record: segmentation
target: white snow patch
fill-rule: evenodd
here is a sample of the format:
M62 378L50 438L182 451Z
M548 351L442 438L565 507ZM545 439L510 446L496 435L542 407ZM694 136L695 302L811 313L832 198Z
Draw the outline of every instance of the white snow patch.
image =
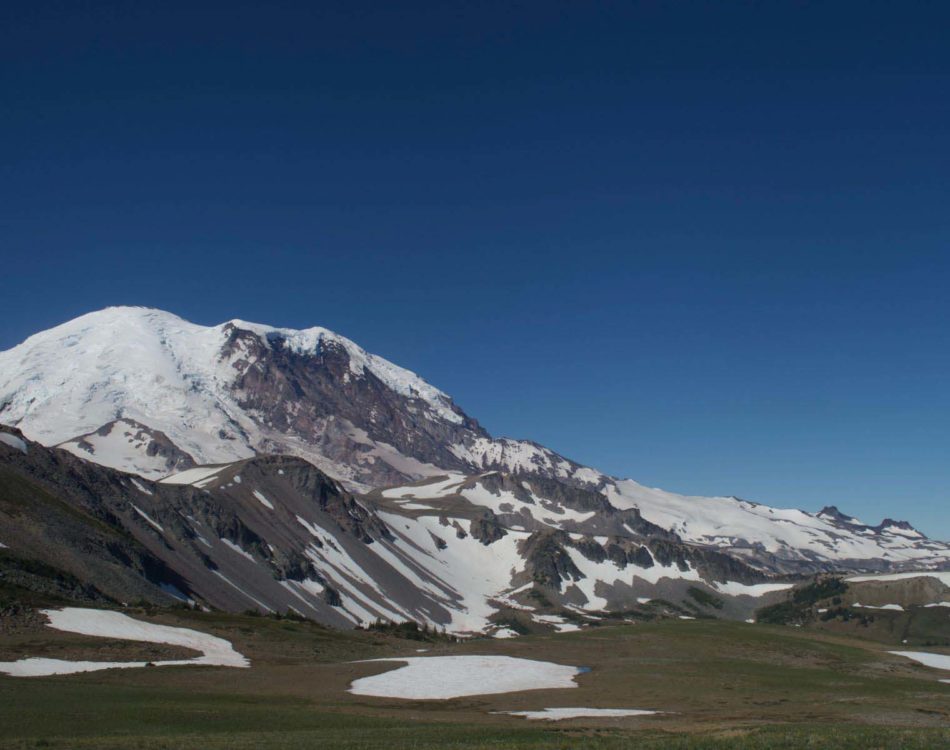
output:
M234 649L229 641L211 635L190 629L150 623L134 619L119 612L81 608L65 608L61 610L41 610L50 620L49 626L58 630L92 636L174 645L200 651L203 655L190 659L151 662L156 666L189 665L248 667L251 663ZM147 662L98 662L37 658L27 658L12 662L0 663L0 672L13 676L42 676L93 671L114 668L146 667Z
M587 467L580 467L574 471L573 478L578 481L596 485L600 483L604 478L604 475L600 472L594 469Z
M787 590L795 585L791 583L771 583L745 584L738 582L730 581L725 583L715 582L712 584L717 591L724 594L734 596L743 596L759 597L772 592Z
M297 515L296 519L303 527L309 531L311 535L315 537L320 538L320 533L321 529L316 525L305 520L301 516Z
M507 471L514 473L525 472L547 471L563 478L570 476L572 468L570 463L548 449L528 442L504 438L495 439L479 437L467 444L450 445L449 450L460 459L471 462L476 465L502 467ZM581 476L582 480L590 477Z
M543 720L556 721L579 718L618 718L635 716L652 715L660 713L652 710L566 707L560 708L547 708L536 711L516 711L496 712L516 716L521 716L531 720Z
M421 484L390 488L382 491L382 497L397 499L438 499L450 494L454 494L454 490L468 479L465 475L453 473L441 478L437 477L435 480Z
M902 656L918 662L928 667L950 671L950 655L940 654L925 652L903 651L890 651L889 653Z
M370 660L374 662L405 662L404 666L381 674L354 680L349 689L352 694L380 697L423 700L439 700L466 696L518 692L530 690L578 687L574 679L581 671L576 667L541 661L503 656L462 655L457 656L409 657Z
M554 626L557 632L573 632L581 629L577 623L572 622L561 616L555 615L532 614L532 618L537 622L547 624Z
M214 477L223 470L227 468L227 465L217 465L215 466L203 466L190 469L184 471L161 479L160 482L166 484L184 484L191 485L202 488L211 483Z
M906 529L896 526L889 525L881 529L882 532L906 537L914 539L922 538L923 535L919 532L913 529Z
M149 495L153 495L152 491L147 488L140 483L137 479L131 478L131 482L135 488L144 494Z
M234 551L256 564L256 559L250 553L245 550L238 544L226 538L220 538L220 541Z
M492 633L492 638L502 639L506 639L518 637L519 634L515 631L509 628L501 628Z
M925 608L942 607L950 607L950 601L944 601L938 602L931 603L924 605Z
M885 610L889 610L904 611L904 609L901 605L897 604L873 605L866 605L859 603L854 603L852 606L856 608L861 608Z
M559 528L564 521L582 523L589 520L596 515L596 511L582 512L562 506L555 506L539 497L540 503L532 503L521 501L512 491L504 490L496 493L477 482L475 486L452 490L453 494L457 493L476 505L489 508L497 515L502 516L516 514L530 517L536 521ZM514 523L507 528L517 531L522 531L523 527Z
M253 493L254 497L263 505L269 509L274 511L274 506L259 490L254 490Z
M278 582L287 590L310 608L315 609L312 601L308 600L305 594L315 597L323 591L324 587L316 581L312 579L307 579L304 581L296 581L284 579Z
M132 507L136 512L139 515L148 523L159 532L164 533L164 528L153 519L144 511L137 506L133 504L131 504Z

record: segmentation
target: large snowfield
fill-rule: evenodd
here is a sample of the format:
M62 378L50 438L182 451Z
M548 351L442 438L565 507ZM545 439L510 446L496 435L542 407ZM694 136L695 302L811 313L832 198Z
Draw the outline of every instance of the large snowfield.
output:
M925 652L903 651L891 651L890 653L908 658L926 666L937 669L950 671L950 655L940 654Z
M0 671L9 675L27 677L69 674L117 668L145 667L150 663L156 666L199 665L206 666L250 667L249 660L233 649L231 643L223 639L194 630L150 623L134 619L118 612L83 608L65 608L60 610L41 610L50 619L49 626L61 631L85 635L179 646L199 651L202 655L191 659L148 662L108 662L76 661L42 658L26 658L13 662L0 662Z
M411 657L380 659L371 661L405 663L402 667L381 674L354 680L349 692L359 695L390 698L433 700L447 699L466 696L518 692L530 690L578 687L574 679L582 670L576 667L540 661L503 656L453 656Z

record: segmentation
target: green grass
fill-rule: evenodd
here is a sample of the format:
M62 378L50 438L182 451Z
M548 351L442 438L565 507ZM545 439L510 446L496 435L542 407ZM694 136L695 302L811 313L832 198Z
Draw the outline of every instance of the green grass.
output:
M133 688L119 684L100 684L88 679L60 679L16 684L0 683L0 726L4 727L0 747L9 748L269 748L390 748L394 750L405 748L586 748L597 749L658 747L671 748L929 748L950 747L950 730L934 728L897 728L866 726L766 726L704 734L650 730L635 732L566 729L550 725L503 726L429 721L420 716L389 718L355 713L314 710L308 701L267 696L254 697L230 694L176 693L161 689Z
M353 696L345 690L352 679L393 667L354 660L411 653L421 644L389 633L333 631L311 623L210 613L168 611L155 614L155 619L208 631L229 639L252 659L252 669L174 668L110 671L65 677L22 679L0 677L0 748L196 748L215 750L324 748L396 750L438 748L588 748L592 750L631 748L950 748L950 687L938 683L934 672L886 654L879 644L801 629L715 621L661 621L507 640L425 644L434 653L496 653L593 667L591 673L580 676L577 688L437 701L397 701ZM536 709L550 706L652 707L665 713L639 719L547 723L500 715L496 711Z
M945 729L854 726L767 726L703 734L659 731L583 730L543 726L505 727L471 723L450 724L420 719L394 719L310 710L306 703L266 699L252 700L239 696L170 696L161 692L117 689L90 690L86 687L44 692L44 697L55 700L60 708L47 711L31 710L16 724L22 735L0 738L2 748L166 748L225 750L332 748L343 750L450 748L477 750L492 748L587 748L597 750L636 748L746 748L750 749L809 748L883 748L932 749L950 746L950 731ZM11 710L23 709L29 698L8 705L4 694L3 720Z
M716 609L722 609L724 605L723 600L703 590L696 587L690 587L688 590L688 594L700 604L707 607L712 607Z

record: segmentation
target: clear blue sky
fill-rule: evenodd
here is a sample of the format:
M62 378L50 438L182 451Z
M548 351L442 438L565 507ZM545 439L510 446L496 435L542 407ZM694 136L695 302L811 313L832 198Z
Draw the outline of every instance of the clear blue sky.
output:
M950 11L944 3L561 3L364 3L4 3L0 15L0 262L0 349L75 315L112 304L153 305L209 325L233 317L296 327L322 324L425 376L496 434L532 438L580 461L648 484L691 493L724 494L813 510L832 503L873 523L885 515L907 518L933 536L950 538L950 44Z

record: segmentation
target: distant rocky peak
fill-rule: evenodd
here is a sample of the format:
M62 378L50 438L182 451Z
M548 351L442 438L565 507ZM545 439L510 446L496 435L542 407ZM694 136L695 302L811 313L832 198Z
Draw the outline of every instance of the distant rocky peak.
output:
M859 522L855 518L848 516L840 511L837 506L831 505L822 508L817 514L819 517L845 524L854 525L859 525Z
M889 518L885 518L878 526L874 527L874 530L880 533L896 533L902 536L916 537L926 540L926 536L919 531L906 520L897 520Z

